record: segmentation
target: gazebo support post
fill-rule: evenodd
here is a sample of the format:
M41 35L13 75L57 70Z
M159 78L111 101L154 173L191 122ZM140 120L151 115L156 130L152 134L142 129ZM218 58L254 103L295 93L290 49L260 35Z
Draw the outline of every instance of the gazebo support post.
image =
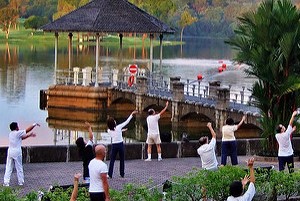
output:
M122 67L122 61L123 57L122 59L123 55L122 53L123 49L123 35L121 32L119 35L120 44L119 49L119 67Z
M56 86L57 82L57 76L58 60L58 36L59 36L58 32L55 32L55 53L54 51L55 55L54 68L54 83Z
M151 73L153 71L152 67L153 59L153 40L154 36L151 32L150 37L150 60L149 69Z
M95 79L95 87L98 87L98 75L99 59L99 37L100 37L99 33L96 33L96 57L95 72L96 72Z
M69 39L68 37L69 41L68 46L68 50L69 66L69 73L68 82L67 84L71 83L70 82L71 73L72 63L72 38L73 34L71 33L69 33L68 35Z
M162 70L162 63L163 49L162 42L163 38L163 34L160 34L159 39L160 37L160 66L159 64L160 69L159 67L160 73Z

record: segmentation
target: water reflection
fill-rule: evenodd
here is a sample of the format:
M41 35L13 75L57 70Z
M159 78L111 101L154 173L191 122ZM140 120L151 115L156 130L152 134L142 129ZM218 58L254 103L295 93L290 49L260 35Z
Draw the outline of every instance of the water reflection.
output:
M8 142L9 123L17 120L21 128L25 128L35 122L39 122L42 126L36 130L38 136L24 141L23 145L73 144L76 137L87 135L83 122L87 120L91 122L99 140L101 133L106 132L106 118L110 115L114 116L119 122L123 121L134 108L133 105L122 103L114 105L106 111L97 111L91 112L50 109L46 111L39 110L39 90L48 89L50 85L54 83L54 45L48 46L39 43L21 44L5 44L0 47L0 113L2 117L0 124L0 146L7 146ZM231 64L232 51L222 40L200 39L186 39L186 43L183 47L183 54L180 53L180 46L163 46L163 60L162 75L166 77L177 76L187 79L195 79L200 72L204 75L203 83L212 80L220 80L228 85L252 86L253 78L246 78L242 70L236 70L234 65L229 65L228 70L220 74L216 70L220 59ZM119 62L119 51L118 47L101 46L99 66L109 73L113 69L121 70L130 64L135 63L141 68L148 68L149 49L145 48L145 44L138 44L134 47L127 47L124 43L122 65ZM181 125L171 125L170 120L170 112L160 120L161 134L171 135L172 140L180 140L182 133L187 133L193 138L197 139L200 135L208 133L204 122L209 121L206 117L193 114L185 119ZM73 45L73 66L82 68L95 65L95 44L79 44ZM146 111L128 125L129 130L124 135L127 142L146 140ZM68 51L66 45L59 44L58 51L58 66L60 70L68 69ZM155 47L153 53L154 71L159 69L159 47ZM60 37L64 37L63 33Z

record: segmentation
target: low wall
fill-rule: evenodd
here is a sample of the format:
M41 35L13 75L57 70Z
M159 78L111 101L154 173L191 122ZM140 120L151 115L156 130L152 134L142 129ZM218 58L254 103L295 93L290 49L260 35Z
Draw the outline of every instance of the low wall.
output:
M78 154L77 148L75 145L65 146L59 145L61 146L32 146L22 147L23 157L23 163L34 163L53 162L57 162L80 161L81 160ZM199 146L197 141L191 141L187 142L180 142L162 143L161 147L162 149L162 158L198 157L197 150ZM258 153L262 150L262 139L237 139L238 149L238 155L254 155ZM142 143L135 143L125 144L125 156L126 160L137 159L142 159L146 158L147 154L147 144L140 142ZM2 164L6 163L7 147L0 147L0 163ZM293 138L293 146L296 154L300 153L300 138ZM221 141L217 141L217 148L216 150L217 156L221 156ZM153 146L152 150L152 157L157 158L156 146ZM109 153L112 146L108 145L107 160L109 160ZM297 156L299 160L299 155L297 155Z

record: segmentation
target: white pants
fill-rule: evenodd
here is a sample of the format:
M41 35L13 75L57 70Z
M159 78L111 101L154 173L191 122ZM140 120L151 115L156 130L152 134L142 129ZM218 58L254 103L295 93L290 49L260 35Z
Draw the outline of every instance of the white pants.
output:
M18 182L19 184L23 184L24 182L24 176L22 162L22 155L19 155L15 157L8 156L10 155L8 153L6 164L6 166L4 178L4 184L9 184L11 175L13 170L14 164L17 172Z

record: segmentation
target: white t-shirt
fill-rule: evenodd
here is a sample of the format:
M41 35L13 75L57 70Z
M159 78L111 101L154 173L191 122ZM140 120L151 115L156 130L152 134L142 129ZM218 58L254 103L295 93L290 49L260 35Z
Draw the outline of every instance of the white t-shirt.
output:
M147 118L147 119L148 135L155 134L160 134L159 129L158 121L160 118L160 114L156 114L154 115L149 115Z
M103 185L101 177L101 173L107 173L108 171L107 165L101 160L94 158L95 159L91 160L88 167L89 167L90 182L89 187L89 192L104 192Z
M222 141L232 141L236 140L235 135L234 137L234 132L238 129L237 125L224 125L222 128Z
M292 130L293 130L291 126L289 125L287 129L284 133L277 133L275 136L277 141L279 145L278 156L289 156L293 155L293 150L290 135L291 137Z
M209 170L212 169L216 169L218 164L215 153L216 138L212 138L209 144L204 144L197 149L197 152L201 158L202 166L202 168Z
M9 133L9 142L8 155L11 157L16 157L22 155L21 144L22 146L22 136L26 134L26 130L17 130L19 131L14 130Z
M227 199L227 201L251 201L253 198L255 194L255 188L254 183L250 182L248 189L244 194L244 195L237 197L229 196Z
M122 132L122 128L126 126L129 123L133 116L131 115L130 115L125 122L122 123L116 126L115 130L112 130L108 129L108 133L111 137L112 139L112 143L114 144L118 143L123 142Z

